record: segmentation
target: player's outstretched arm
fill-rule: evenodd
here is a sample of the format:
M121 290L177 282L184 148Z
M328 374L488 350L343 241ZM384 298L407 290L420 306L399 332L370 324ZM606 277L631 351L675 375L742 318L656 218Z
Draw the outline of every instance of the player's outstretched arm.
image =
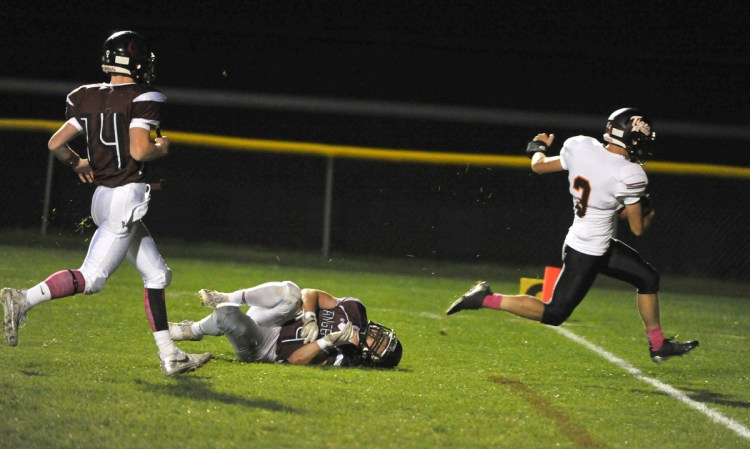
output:
M563 170L559 156L549 157L546 154L547 149L551 146L555 138L554 134L541 133L536 135L532 141L527 144L526 153L531 160L531 170L538 174L554 172Z

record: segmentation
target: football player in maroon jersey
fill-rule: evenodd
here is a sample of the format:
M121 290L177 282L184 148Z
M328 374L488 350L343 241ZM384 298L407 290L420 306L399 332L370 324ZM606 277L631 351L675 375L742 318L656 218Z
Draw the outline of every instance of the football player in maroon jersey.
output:
M150 187L145 174L146 162L166 156L169 151L169 140L158 132L166 97L150 85L155 80L155 57L144 37L134 31L121 31L111 35L104 43L101 57L102 71L110 75L109 82L81 86L71 92L66 99L66 121L50 138L48 148L56 159L73 170L83 182L97 185L91 203L91 216L97 227L80 269L67 269L54 273L42 282L26 290L7 288L2 290L4 338L12 347L17 345L19 324L25 321L27 312L40 303L81 293L93 294L102 290L108 278L126 259L139 271L143 279L145 310L158 348L162 372L170 376L194 370L210 360L210 354L188 354L178 349L169 336L164 289L171 283L171 273L142 221L149 208ZM86 148L76 153L69 145L78 135L85 138ZM151 140L151 130L158 136Z
M198 322L188 321L169 324L170 335L176 340L201 340L204 335L226 335L240 359L247 362L285 363L306 365L394 367L401 361L402 346L394 331L382 325L368 320L366 308L362 300L352 297L337 298L322 290L306 288L301 289L291 281L267 283L229 293L206 290L199 291L202 304L215 309L213 313ZM245 314L239 306L251 306Z

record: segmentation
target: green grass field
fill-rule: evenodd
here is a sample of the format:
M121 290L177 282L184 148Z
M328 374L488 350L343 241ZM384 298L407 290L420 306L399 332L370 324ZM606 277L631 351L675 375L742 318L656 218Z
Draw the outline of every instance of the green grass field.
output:
M181 349L212 352L215 358L201 370L174 379L160 374L155 346L145 317L139 275L124 264L100 294L55 300L32 310L16 348L0 345L0 448L344 448L355 447L374 448L750 448L750 437L741 433L750 427L750 304L747 284L689 279L664 279L661 301L664 332L701 340L701 346L688 356L656 365L649 360L646 340L631 291L602 280L563 327L629 363L646 376L678 390L706 409L700 412L549 327L493 311L464 312L446 318L444 308L478 278L489 280L496 292L517 293L519 277L540 274L508 268L405 260L366 260L354 257L322 261L313 255L189 243L160 245L175 278L168 292L169 320L200 319L210 310L200 307L196 293L201 287L229 291L267 281L290 279L299 284L365 300L370 318L395 328L404 343L404 356L398 370L388 371L238 363L226 339L209 337L199 342L180 342ZM79 267L87 242L68 242L58 248L54 239L5 236L0 277L1 286L30 287L58 269ZM23 241L22 247L8 242Z

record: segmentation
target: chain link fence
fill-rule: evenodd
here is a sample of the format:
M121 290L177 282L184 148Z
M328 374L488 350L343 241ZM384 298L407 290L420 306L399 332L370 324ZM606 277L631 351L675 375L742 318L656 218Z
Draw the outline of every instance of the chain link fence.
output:
M475 261L513 266L559 265L562 242L572 219L572 202L568 194L566 173L537 175L522 169L472 166L401 164L364 160L335 159L334 167L331 233L331 254L365 254L438 260ZM326 159L317 157L241 153L209 148L186 148L152 167L166 179L163 191L156 192L145 223L156 236L315 251L321 249ZM657 215L654 227L641 238L631 237L625 225L619 228L618 237L639 250L661 273L745 280L750 277L750 235L747 230L750 219L746 203L750 188L750 179L648 174ZM18 156L17 170L8 170L3 178L5 198L0 229L36 228L40 223L46 164L46 135L31 133L5 133L6 148L34 148ZM82 185L61 165L55 164L49 232L71 232L91 226L88 216L92 186Z

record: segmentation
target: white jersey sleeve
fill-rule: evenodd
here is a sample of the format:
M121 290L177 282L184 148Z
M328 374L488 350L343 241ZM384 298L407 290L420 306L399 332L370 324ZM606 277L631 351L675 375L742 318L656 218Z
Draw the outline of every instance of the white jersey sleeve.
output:
M648 182L645 172L641 166L635 163L631 163L622 167L618 175L620 181L615 195L619 200L625 204L633 204L639 200L641 196L645 194L646 189Z
M577 136L566 140L560 153L562 167L568 171L569 191L573 199L574 213L574 220L566 237L565 243L577 251L592 255L602 255L608 250L612 236L617 210L624 204L634 203L644 193L648 182L645 173L640 165L631 162L624 156L607 151L602 143L593 138L584 136Z

